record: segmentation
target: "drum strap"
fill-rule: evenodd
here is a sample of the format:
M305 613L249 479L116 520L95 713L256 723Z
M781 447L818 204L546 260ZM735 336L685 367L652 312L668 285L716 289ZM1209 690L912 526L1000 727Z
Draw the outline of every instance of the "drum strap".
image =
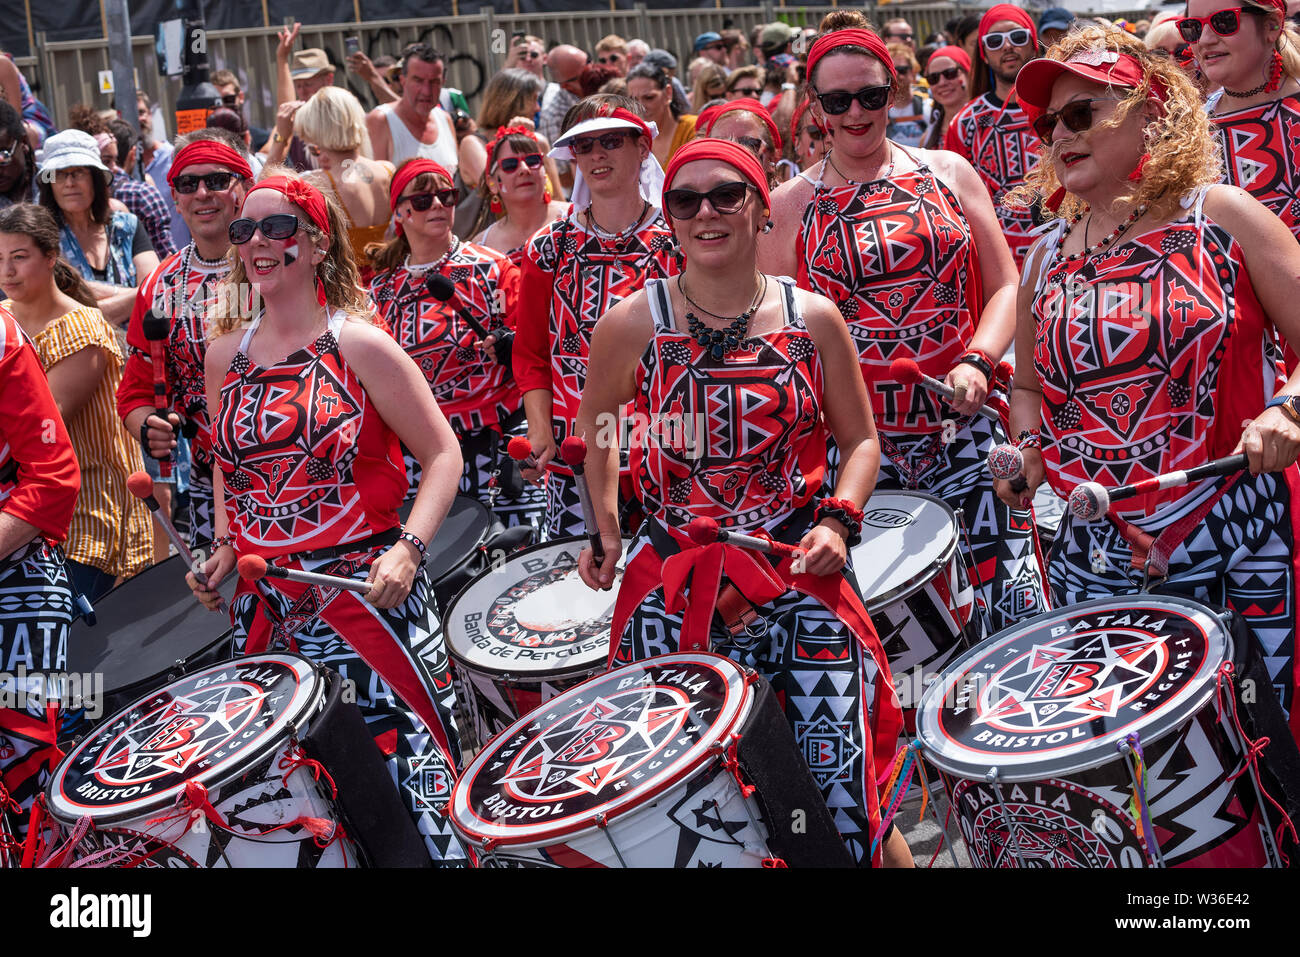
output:
M1149 570L1154 576L1162 578L1167 574L1169 561L1173 553L1203 520L1241 476L1237 474L1228 479L1224 485L1188 514L1173 522L1158 534L1154 536L1119 516L1109 514L1105 517L1112 523L1131 547L1131 566L1138 570Z

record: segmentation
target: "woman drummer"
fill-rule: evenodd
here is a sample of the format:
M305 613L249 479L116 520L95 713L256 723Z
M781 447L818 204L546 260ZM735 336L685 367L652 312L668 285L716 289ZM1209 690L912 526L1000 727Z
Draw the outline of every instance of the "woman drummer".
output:
M515 377L526 407L530 445L540 467L546 468L566 436L572 434L587 373L590 334L598 318L619 301L639 290L647 280L676 274L672 235L658 206L663 172L650 150L655 130L637 112L636 102L623 97L591 97L574 107L551 155L576 165L572 210L537 233L527 245L522 275L514 359ZM580 534L584 528L576 488L569 473L553 471L547 477L547 532L550 538ZM540 473L525 470L525 477L537 481Z
M389 195L397 237L373 253L377 274L370 287L371 299L401 346L420 368L439 407L458 438L465 465L459 490L480 500L509 524L542 525L545 501L539 490L526 488L517 467L504 451L503 436L524 432L524 415L510 367L510 348L518 285L518 269L499 252L459 240L452 231L458 193L447 170L431 160L419 158L404 163L393 178ZM405 456L412 492L420 483L419 462L409 451ZM441 276L441 300L427 284ZM469 322L474 321L489 334L482 340Z
M831 303L757 271L756 242L770 205L765 171L750 151L730 141L702 139L684 146L668 169L663 200L686 263L676 280L656 280L602 317L593 337L591 362L602 374L588 377L577 424L588 445L590 478L605 558L597 567L588 548L579 558L580 574L591 587L610 587L622 546L616 511L617 458L601 430L630 401L634 421L663 425L635 430L631 458L637 494L647 517L633 543L614 613L612 661L627 662L681 650L714 650L760 670L776 689L802 747L830 724L841 773L818 778L841 833L858 863L866 865L879 822L875 778L893 756L901 721L882 646L843 574L847 545L860 532L861 507L872 491L879 455L865 390L844 323ZM799 543L802 568L730 545L695 547L685 528L693 518L713 519L723 528ZM845 456L834 497L818 500L825 464L825 422ZM910 861L900 835L886 841L890 861ZM696 423L675 433L662 417L675 414ZM833 698L813 689L831 686L843 690Z
M962 513L967 535L971 578L994 631L1046 609L1030 514L1009 509L995 497L985 465L991 447L1006 440L1002 426L976 414L995 386L995 371L1013 336L1016 271L986 189L968 162L951 152L899 147L886 137L889 94L895 83L893 61L880 38L866 29L850 28L822 35L809 51L808 74L813 113L828 128L829 153L821 163L776 190L773 200L774 231L760 240L760 260L766 272L797 276L801 286L832 299L847 320L870 398L883 454L878 487L916 489L934 494ZM912 359L923 373L941 380L960 394L947 402L921 386L894 382L889 368L895 359Z
M1220 88L1207 101L1223 163L1222 181L1244 188L1280 218L1300 240L1300 160L1294 149L1300 134L1300 33L1286 23L1285 0L1188 0L1185 16L1175 21L1180 35L1189 44L1211 88ZM1296 368L1297 353L1286 349L1287 369Z
M450 508L463 463L456 442L418 367L374 320L374 312L359 286L341 212L334 201L289 172L276 172L251 188L229 233L238 258L227 282L234 291L251 285L263 305L248 324L231 315L214 317L206 359L208 406L213 411L216 511L214 553L202 568L210 583L231 574L238 555L255 554L284 567L351 577L371 583L367 594L276 579L241 581L231 608L237 648L246 655L287 647L337 671L357 689L357 703L436 862L464 857L437 808L447 800L460 753L452 718L450 676L420 563L426 546ZM401 528L396 511L408 487L398 440L418 459L424 475L406 526ZM217 592L199 587L191 575L191 586L207 607L216 607ZM410 649L421 645L424 668Z
M1059 40L1048 58L1028 64L1017 79L1017 92L1049 150L1025 187L1059 217L1028 254L1018 305L1017 360L1011 415L1013 431L1031 436L1022 449L1028 489L1018 494L999 481L998 492L1007 503L1025 503L1044 477L1062 497L1084 481L1113 487L1245 451L1250 470L1115 503L1106 519L1086 524L1067 511L1052 548L1049 576L1055 598L1065 604L1131 590L1166 573L1162 589L1236 609L1257 636L1294 728L1296 499L1300 484L1294 464L1300 445L1300 371L1285 380L1266 348L1274 336L1299 346L1300 250L1284 224L1244 190L1216 183L1221 169L1209 122L1192 82L1175 62L1120 31L1089 27Z

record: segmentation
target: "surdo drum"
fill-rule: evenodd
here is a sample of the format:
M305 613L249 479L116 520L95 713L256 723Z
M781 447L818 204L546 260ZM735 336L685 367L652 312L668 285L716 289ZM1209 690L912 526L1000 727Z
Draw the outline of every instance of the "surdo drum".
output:
M924 679L942 669L961 649L983 637L979 616L974 614L974 596L959 548L959 528L955 512L941 499L918 492L881 491L873 493L864 509L862 540L851 552L852 568L865 606L880 637L894 676L919 675ZM910 714L920 696L920 686L899 691Z
M77 858L85 865L199 867L344 867L367 863L358 846L359 834L387 822L405 823L418 850L424 854L412 822L403 812L390 777L355 705L345 700L338 675L294 654L265 654L209 667L169 684L102 722L58 767L45 792L51 814L68 829L89 821ZM364 769L367 793L339 794L341 758ZM355 821L346 818L347 807L360 809Z
M564 690L606 669L611 621L623 569L619 564L611 591L594 591L580 580L576 560L588 541L584 538L568 538L532 546L509 556L505 561L479 574L451 603L443 620L447 647L454 664L458 699L461 705L466 746L478 748L517 719ZM631 544L624 540L624 556Z
M852 865L773 693L762 677L716 654L681 653L652 658L609 672L571 689L511 725L469 764L452 791L451 817L454 828L476 853L481 867L730 867ZM795 808L805 810L807 832L789 835Z
M1111 868L1160 866L1261 867L1277 863L1271 833L1279 815L1261 799L1251 768L1242 772L1244 749L1237 729L1242 695L1224 675L1234 658L1230 616L1175 596L1130 595L1096 600L1043 614L999 633L955 661L925 693L916 723L925 759L940 769L973 863L979 867Z

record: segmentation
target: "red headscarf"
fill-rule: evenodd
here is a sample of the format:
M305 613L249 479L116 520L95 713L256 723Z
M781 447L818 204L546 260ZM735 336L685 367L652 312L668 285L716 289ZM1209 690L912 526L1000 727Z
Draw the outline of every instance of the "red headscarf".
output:
M993 6L981 18L978 30L978 35L981 40L989 32L995 23L1006 20L1014 22L1027 29L1031 36L1031 46L1037 48L1038 42L1035 24L1027 12L1021 8L1013 5L1004 3Z
M226 144L212 140L201 139L190 143L175 153L167 178L168 184L174 186L175 180L188 166L204 164L222 165L247 180L252 180L253 174L250 165L238 152Z
M807 57L806 74L810 82L814 74L816 66L819 60L839 47L852 45L863 47L880 60L887 68L892 79L896 79L897 75L892 58L883 40L872 31L859 28L850 28L821 35L814 43Z
M790 131L791 142L797 142L802 119L804 115L808 110L811 104L811 100L805 96L797 106L792 117Z
M493 169L495 151L504 139L513 135L518 135L526 137L537 143L537 138L534 132L525 127L519 126L504 126L499 128L494 138L486 146L486 168L489 172Z
M711 135L712 128L726 113L734 111L743 111L754 115L766 125L771 135L776 152L780 153L783 149L783 142L778 129L769 111L759 101L752 98L740 98L716 107L716 112L710 112L702 129L706 136ZM697 129L701 127L697 117Z
M400 197L407 186L415 179L424 173L443 176L449 183L455 183L452 175L443 167L434 161L424 158L415 158L404 163L393 176L390 186L390 211L395 212ZM400 236L404 230L398 222L395 226L395 233Z
M669 190L678 171L687 163L700 160L716 160L732 166L759 190L765 208L772 209L766 175L754 154L739 144L726 140L704 138L690 141L675 152L665 173L664 182L664 193Z
M280 175L266 178L258 182L248 193L245 199L245 206L254 191L265 189L270 189L281 193L292 203L301 208L318 228L328 236L331 233L326 202L321 192L305 181L287 176Z
M969 56L963 48L954 45L942 46L933 52L927 62L927 71L929 68L928 64L933 62L936 58L945 57L952 59L969 75L972 71L972 64Z

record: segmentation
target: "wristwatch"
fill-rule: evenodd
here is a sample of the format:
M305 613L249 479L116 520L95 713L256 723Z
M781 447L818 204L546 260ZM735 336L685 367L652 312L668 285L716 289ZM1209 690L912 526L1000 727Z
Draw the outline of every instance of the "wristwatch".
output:
M289 141L277 131L273 129L272 134L272 138L273 142L278 143L286 143Z
M1290 420L1300 427L1300 396L1290 395L1281 395L1274 398L1267 403L1266 408L1280 407Z

